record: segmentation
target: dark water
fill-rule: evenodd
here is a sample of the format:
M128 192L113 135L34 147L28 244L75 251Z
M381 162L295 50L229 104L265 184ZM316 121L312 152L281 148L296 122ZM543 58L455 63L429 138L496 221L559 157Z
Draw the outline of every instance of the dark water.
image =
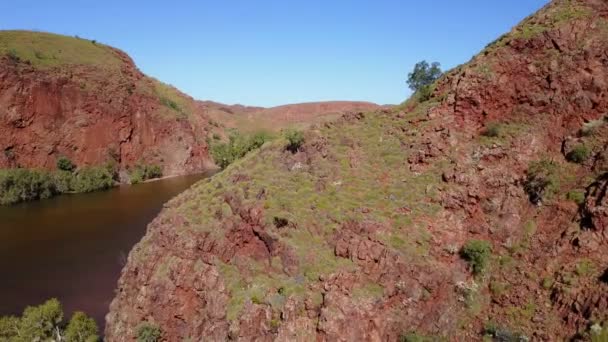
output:
M38 304L52 297L58 298L64 306L65 313L70 316L73 310L84 311L96 319L101 328L104 324L104 317L108 310L123 265L131 248L144 235L147 225L158 213L165 202L207 175L196 175L168 179L134 186L124 186L104 192L62 196L48 200L28 203L12 207L0 207L0 315L21 313L25 306Z

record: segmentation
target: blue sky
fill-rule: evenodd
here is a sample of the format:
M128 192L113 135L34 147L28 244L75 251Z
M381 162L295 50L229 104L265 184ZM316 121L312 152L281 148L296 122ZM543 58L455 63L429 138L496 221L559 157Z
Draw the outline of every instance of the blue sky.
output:
M467 61L488 43L545 4L548 0L516 0L504 1L470 0L461 1L447 0L425 1L390 0L222 0L143 1L34 0L34 1L0 1L0 29L31 29L84 37L115 46L129 53L143 72L175 86L197 99L265 106L320 100L362 100L385 104L402 102L409 94L405 81L407 74L418 60L439 61L445 70Z

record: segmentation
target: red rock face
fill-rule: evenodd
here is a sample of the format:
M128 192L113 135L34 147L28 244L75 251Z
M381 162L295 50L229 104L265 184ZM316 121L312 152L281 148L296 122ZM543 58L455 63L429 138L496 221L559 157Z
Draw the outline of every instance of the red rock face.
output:
M154 94L144 90L153 87L153 82L138 71L128 57L120 52L124 63L121 74L117 75L89 66L77 66L49 69L37 69L23 62L16 62L6 58L0 59L0 142L0 167L21 167L54 169L56 161L61 155L67 157L80 166L100 165L111 160L115 161L124 169L139 163L162 165L165 175L175 175L201 171L211 166L205 141L207 120L203 113L176 113L162 114L169 111ZM193 101L185 96L181 95L185 101Z
M129 256L107 319L106 336L109 341L132 340L141 321L151 321L160 326L165 340L193 339L283 341L393 341L406 332L445 337L450 340L478 341L486 331L498 340L519 340L518 333L539 341L566 340L578 335L586 337L593 322L607 322L607 223L608 121L603 117L608 111L608 3L598 0L576 1L554 1L471 61L441 78L429 102L370 114L390 117L390 124L383 125L386 136L372 136L380 147L390 134L400 136L396 149L405 156L403 163L387 170L376 164L379 180L399 176L399 167L435 180L424 191L423 201L437 204L437 214L426 213L410 226L423 225L429 247L423 259L399 250L384 238L395 228L389 216L382 222L365 219L365 215L383 209L361 202L358 221L340 220L327 212L343 204L330 201L328 210L304 202L306 219L294 216L292 204L298 200L301 172L316 176L314 190L319 192L332 187L339 194L343 170L369 167L357 152L362 141L310 133L304 146L296 153L260 154L260 164L252 162L224 176L228 180L189 191L176 198L152 224L149 233ZM229 285L234 275L218 271L227 266L250 272L243 279L277 272L291 278L301 273L308 260L292 252L288 237L302 230L321 237L327 215L337 227L317 243L331 246L332 254L325 257L349 261L349 266L308 281L304 297L289 296L282 306L246 299L238 315L230 316L229 308L235 288ZM534 204L524 189L532 161L547 160L557 165L552 199L548 191ZM472 239L486 240L492 247L493 260L486 274L474 278L457 252L462 245ZM289 170L294 180L278 191L294 194L290 198L271 191L249 194L256 181L247 172L266 165ZM227 193L242 193L242 203L226 196L228 206L209 215L200 201L201 192ZM205 290L197 292L198 282L158 277L166 267L155 264L172 260L170 273L179 276L196 272L192 260L203 262ZM263 216L276 207L266 199L284 200L276 205L290 222L280 228L264 223ZM364 120L365 115L347 115L332 127L335 135L342 127L355 138L360 127L347 124ZM580 143L588 147L587 159L576 164L565 157ZM277 257L282 268L269 263L253 271L243 265ZM380 285L382 292L358 298L355 293L370 284ZM493 140L482 134L490 124L502 124L502 133ZM398 208L399 212L410 216L421 202ZM571 190L581 191L582 200L577 203L568 197ZM193 218L181 213L186 205L196 213ZM198 213L218 219L209 225ZM183 314L191 325L176 326ZM491 333L486 328L490 321L500 328ZM590 133L581 130L591 124L599 127ZM333 143L346 152L336 157ZM397 237L413 240L408 231ZM268 284L268 294L279 291ZM369 183L357 188L369 192ZM306 297L309 293L321 294L320 298ZM197 229L211 231L198 236ZM252 180L244 187L237 183ZM163 309L155 304L160 297Z

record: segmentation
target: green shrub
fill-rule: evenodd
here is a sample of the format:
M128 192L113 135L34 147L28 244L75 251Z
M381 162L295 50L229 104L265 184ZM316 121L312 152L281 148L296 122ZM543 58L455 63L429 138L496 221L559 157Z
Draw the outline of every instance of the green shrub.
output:
M582 163L588 159L591 153L589 149L585 146L585 145L582 144L575 146L571 151L567 153L566 158L568 161L576 163Z
M484 335L494 340L494 341L513 342L527 341L529 340L526 336L521 334L499 326L493 322L487 322L485 326L483 331Z
M572 201L579 205L582 205L585 199L585 193L582 191L576 191L574 190L567 193L567 199Z
M289 129L285 131L285 138L287 139L288 143L286 147L286 149L292 152L293 153L297 152L298 150L304 142L304 135L301 131L290 129Z
M414 332L411 332L406 334L400 335L398 341L401 342L428 342L441 341L442 339L428 337Z
M71 185L72 190L79 193L89 192L108 189L113 186L114 182L112 174L104 167L87 167L89 168L84 168L77 173L76 177L72 180Z
M524 189L528 195L531 202L535 204L539 203L546 197L556 191L556 188L560 185L557 176L557 164L552 161L547 159L533 162L530 164L526 173L526 179L524 182Z
M492 123L488 125L487 126L487 127L483 130L481 134L484 136L489 137L498 137L500 134L500 125L496 123Z
M162 169L159 165L142 165L140 164L135 166L133 170L131 170L130 175L130 180L132 184L137 184L150 179L160 178L163 174Z
M160 100L163 105L177 112L181 112L181 109L177 103L177 102L174 101L168 98L162 97Z
M161 340L162 333L159 327L154 324L148 322L144 322L138 326L137 331L137 342L157 342Z
M72 172L76 169L76 165L69 159L65 157L60 157L57 161L56 165L59 170L65 171Z
M223 169L235 161L241 158L251 151L260 147L272 139L271 135L265 132L258 132L251 135L242 135L237 132L233 132L229 137L229 142L216 142L211 145L211 154L216 164Z
M18 203L18 202L49 198L59 193L53 178L49 172L39 170L17 169L8 169L4 170L0 170L0 205L8 205Z
M8 58L12 61L16 63L21 61L21 60L16 50L14 49L12 49L7 52L7 54Z
M491 255L491 246L489 242L482 240L470 240L462 247L461 254L462 258L469 262L470 266L472 267L473 273L477 274L481 274L485 269Z

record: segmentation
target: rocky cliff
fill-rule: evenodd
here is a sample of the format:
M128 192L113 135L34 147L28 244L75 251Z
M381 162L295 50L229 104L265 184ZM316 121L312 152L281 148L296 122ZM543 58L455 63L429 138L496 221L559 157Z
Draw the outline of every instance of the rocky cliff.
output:
M167 175L181 174L203 170L211 165L205 140L209 129L208 119L191 98L172 88L142 74L125 53L93 41L44 33L19 31L1 31L0 37L0 128L3 134L0 138L0 167L39 167L52 169L60 156L68 157L80 166L99 165L112 160L125 169L139 163L161 165Z
M285 148L286 142L276 141L170 201L150 225L146 235L130 254L107 318L106 337L109 341L134 340L143 321L161 328L163 340L391 341L425 336L432 340L539 340L590 339L593 334L606 333L608 321L608 232L608 204L606 200L608 161L608 3L601 0L556 0L491 44L468 63L449 72L435 84L430 100L413 98L398 108L346 115L337 122L318 125L306 132L304 144L297 150ZM485 241L490 247L474 255L458 252L472 241Z

